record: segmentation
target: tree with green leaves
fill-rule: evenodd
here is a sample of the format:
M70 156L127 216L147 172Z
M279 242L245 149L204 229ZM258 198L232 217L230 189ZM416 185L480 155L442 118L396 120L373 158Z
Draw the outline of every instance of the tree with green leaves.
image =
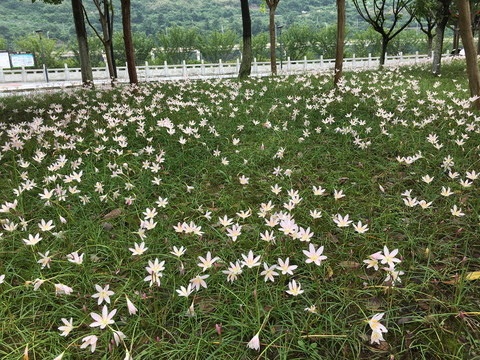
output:
M99 33L95 27L91 22L86 11L85 7L83 7L84 14L87 21L90 27L91 27L95 34L102 43L104 47L108 67L111 80L115 79L115 74L112 54L111 49L113 29L114 17L114 13L113 0L93 0L94 5L97 9L99 16L99 21L101 25L101 30L102 34ZM108 20L110 17L110 24L108 24Z
M167 62L176 64L181 63L191 57L192 53L197 47L199 39L198 28L189 28L176 26L172 26L161 32L157 37L160 49L157 52L156 56L165 58Z
M133 48L135 49L134 53L135 63L138 64L143 64L147 61L152 61L151 53L155 46L153 38L149 36L142 32L134 32L132 35ZM117 62L121 64L125 64L127 62L125 50L125 46L123 38L123 33L119 32L113 33L113 39L114 55Z
M77 37L78 51L78 55L81 69L82 79L83 84L93 84L93 78L92 67L89 54L88 41L84 17L83 12L83 7L82 0L71 0L72 6L72 10L76 33ZM45 3L57 5L62 3L64 0L40 0ZM31 0L33 4L37 0Z
M45 55L46 64L48 68L58 68L62 66L61 55L65 53L65 48L63 47L57 48L55 39L48 38L42 37L43 45L43 51ZM23 36L14 40L15 46L18 51L27 52L32 52L37 60L42 59L42 51L40 39L38 35L33 34L29 35Z
M198 44L199 49L202 55L207 61L212 62L217 62L221 59L223 60L227 60L231 57L233 49L238 39L238 34L230 30L228 30L222 33L217 30L215 30L208 35L201 38Z
M435 36L434 30L437 23L437 18L435 12L436 0L416 0L414 7L414 13L415 19L419 25L421 30L427 37L427 52L430 56L433 48L433 40Z
M387 50L388 43L411 23L414 18L415 13L413 9L413 0L389 0L388 5L386 0L353 0L356 9L360 16L377 32L382 36L382 48L380 58L380 68L385 64L385 57ZM403 15L407 15L406 21L403 21Z
M336 53L336 42L337 32L336 25L332 24L324 28L317 29L314 31L312 31L314 39L312 45L312 49L317 55L321 55L325 58L334 58ZM346 28L346 35L348 32Z
M2 36L0 34L0 50L7 50L8 48L8 43L6 39Z
M243 34L242 37L243 42L242 51L242 61L240 67L239 74L239 78L245 78L249 76L251 72L252 54L252 37L251 20L249 8L248 0L240 0L241 5Z
M282 34L283 46L287 55L293 60L299 60L304 58L311 49L312 45L315 41L315 34L312 30L310 26L306 25L292 25Z
M252 53L253 57L257 59L259 61L267 60L269 56L269 51L267 47L267 45L269 41L269 34L265 32L261 33L260 33L253 37L252 42Z

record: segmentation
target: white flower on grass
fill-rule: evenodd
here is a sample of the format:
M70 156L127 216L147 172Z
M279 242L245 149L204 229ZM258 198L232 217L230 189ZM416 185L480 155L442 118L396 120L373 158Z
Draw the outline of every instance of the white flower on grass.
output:
M173 246L173 251L169 252L172 254L178 257L178 258L182 256L185 252L188 249L184 249L183 245L179 250L176 246Z
M3 283L5 278L5 274L1 275L0 276L0 284L2 284Z
M113 329L113 333L115 344L118 346L126 337L124 333L120 331L114 330Z
M46 223L44 219L41 219L41 221L38 225L42 232L43 231L48 231L54 228L56 226L52 225L53 221L54 220L50 220L47 222Z
M230 262L230 266L227 270L223 270L222 272L227 275L227 282L231 282L235 281L242 272L242 268L238 261L238 259L234 265L232 262Z
M295 265L289 265L289 258L288 256L284 262L281 258L278 258L278 262L277 269L282 271L282 275L284 275L288 273L289 275L293 275L293 270L294 270L299 266Z
M192 283L192 287L196 287L194 288L198 291L200 288L201 285L203 288L207 288L207 285L205 281L204 280L210 276L208 275L197 275L197 276L189 281Z
M93 295L92 294L92 298L98 298L98 305L99 305L104 301L110 304L110 300L109 296L114 295L114 292L109 290L109 285L106 285L103 289L101 286L97 285L95 285L96 289L99 292Z
M289 290L285 291L289 294L294 295L292 296L297 296L303 293L304 291L305 290L301 290L301 286L299 282L298 285L295 280L293 280L288 284Z
M383 318L384 314L385 313L376 313L372 318L368 320L368 323L371 329L374 333L380 333L380 336L375 336L375 342L377 342L377 340L383 340L382 333L387 333L388 331L386 327L382 324L379 321ZM372 339L374 338L372 335Z
M278 276L279 275L275 270L277 267L277 265L274 265L270 267L265 262L263 263L264 267L264 271L263 271L259 274L265 276L264 281L267 282L267 280L274 282L274 276Z
M380 258L382 264L387 264L392 268L396 265L393 263L397 262L397 263L401 262L401 260L394 257L398 254L398 249L396 249L391 252L389 252L388 248L384 245L383 256L381 253L379 256L379 260Z
M203 268L203 272L212 267L215 262L216 261L221 259L217 257L212 258L211 256L211 252L209 251L208 250L206 257L207 258L204 258L200 256L198 257L201 262L201 263L198 264L199 267Z
M339 214L335 214L337 215L333 218L333 220L337 225L339 227L348 227L352 221L347 219L349 219L349 214L345 215L345 217L343 217Z
M72 293L73 291L74 290L70 287L60 283L59 284L55 284L56 294L64 294L68 295Z
M188 284L187 288L183 287L185 286L181 286L179 291L177 288L176 292L177 292L179 296L183 297L187 297L192 293L193 289L192 283Z
M255 267L260 265L260 263L259 261L261 257L261 255L258 255L258 256L254 258L254 255L252 250L250 250L248 254L248 256L246 256L243 254L241 254L244 260L242 262L242 267L245 266L246 266L249 268Z
M309 251L303 249L303 253L307 256L307 260L305 261L307 264L312 262L319 266L321 265L321 261L327 259L327 256L322 255L324 248L325 247L321 246L316 250L314 245L313 244L309 244Z
M107 326L116 322L112 319L114 315L115 315L117 310L115 309L109 313L106 305L103 306L102 314L101 316L93 312L89 315L96 321L92 323L91 322L90 327L95 327L99 326L101 330L102 329L103 329Z
M31 246L33 246L40 242L42 239L42 238L38 232L35 236L31 236L33 235L29 234L29 239L23 239L26 245Z
M251 349L259 351L260 350L260 346L259 333L258 333L249 341L250 342L246 345Z
M137 309L127 296L128 295L125 295L127 303L127 307L130 315L135 315L137 311Z
M73 318L69 318L71 319L68 321L64 318L61 318L61 320L64 324L64 326L57 327L59 328L57 329L63 332L59 335L62 336L67 336L73 329Z
M67 257L68 261L74 263L79 264L79 265L83 263L83 258L84 254L83 252L80 256L77 251L76 251L72 253L67 255Z
M241 185L245 185L249 183L249 178L246 178L245 175L242 175L239 179Z
M97 336L93 335L89 335L89 336L82 338L82 340L83 344L79 347L82 349L86 348L89 346L91 346L91 351L92 353L95 351L96 345L98 339Z
M453 216L461 217L465 215L466 214L462 213L462 209L461 208L457 208L457 205L453 205L455 206L451 209L450 210Z
M358 223L359 224L353 224L355 231L361 234L362 234L368 231L369 229L367 224L363 225L360 220Z
M130 248L128 249L132 252L132 256L141 255L147 250L148 250L148 247L145 247L145 242L142 242L139 246L135 241L135 246L134 248Z

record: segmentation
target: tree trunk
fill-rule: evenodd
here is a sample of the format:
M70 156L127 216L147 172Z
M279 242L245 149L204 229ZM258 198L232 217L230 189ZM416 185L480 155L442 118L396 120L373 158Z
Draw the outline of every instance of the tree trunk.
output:
M459 29L458 20L454 23L453 28L454 33L453 35L453 39L452 52L455 54L453 55L458 55L459 45Z
M79 57L83 84L88 85L93 85L93 76L91 63L89 53L88 43L84 17L83 13L83 9L82 0L72 0L72 9L79 50Z
M338 86L337 85L342 76L343 64L344 47L345 35L345 9L346 7L345 0L337 0L337 29L336 48L335 71L334 82L334 86Z
M448 22L450 15L449 8L452 0L445 0L439 2L437 9L437 17L438 21L435 33L436 35L434 53L432 64L432 73L438 76L440 73L441 60L443 48L443 44L445 28Z
M385 64L385 60L386 56L388 41L389 41L388 37L384 36L382 38L382 48L381 52L379 68L383 68Z
M480 28L478 31L477 50L477 55L480 55Z
M138 85L138 79L135 64L133 44L132 38L131 25L131 16L130 12L131 8L131 0L121 0L122 20L124 41L126 56L128 72L129 76L130 84L134 84Z
M457 5L459 13L459 18L460 32L462 39L462 41L465 51L466 62L471 98L480 96L480 74L478 66L477 54L471 29L470 8L469 0L457 0ZM480 98L477 98L472 104L473 108L480 110Z
M115 75L113 67L113 60L111 52L110 44L111 40L103 42L107 62L107 66L109 71L110 78L112 81L115 77Z
M239 73L239 79L247 78L251 73L252 52L251 33L251 18L250 16L248 0L240 0L241 4L242 19L243 31L243 43L242 60Z
M275 23L274 19L276 6L275 4L274 6L270 7L270 30L270 51L271 69L272 75L276 75L277 73L276 60L276 54L275 49L276 51L275 28Z
M434 35L430 33L430 34L427 35L427 53L429 57L431 56L433 47L433 39Z

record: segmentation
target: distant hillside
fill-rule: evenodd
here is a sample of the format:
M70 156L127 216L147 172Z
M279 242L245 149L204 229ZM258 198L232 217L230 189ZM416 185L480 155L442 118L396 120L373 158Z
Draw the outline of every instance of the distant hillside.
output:
M197 27L202 31L231 29L242 33L240 4L240 0L132 0L132 27L134 32L143 32L150 35L160 32L172 24ZM70 0L66 0L62 5L48 5L38 1L32 5L31 0L0 0L0 35L10 40L16 37L32 33L38 29L42 29L48 36L66 43L71 42L74 38L74 28ZM306 24L313 26L323 26L336 22L336 11L335 0L311 0L307 1L291 0L280 0L276 13L276 18L278 22L287 27L293 23ZM259 9L260 0L250 0L252 23L252 30L254 34L268 30L268 13L261 13ZM347 21L352 28L366 28L366 24L358 15L351 2L347 2ZM91 0L83 0L92 21L98 24L96 10ZM115 31L121 31L120 7L119 0L115 0L116 8L114 23Z

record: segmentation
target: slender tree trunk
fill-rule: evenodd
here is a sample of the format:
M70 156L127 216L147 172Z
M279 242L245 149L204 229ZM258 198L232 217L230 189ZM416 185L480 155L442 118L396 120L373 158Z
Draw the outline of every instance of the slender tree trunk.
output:
M129 79L131 84L138 84L138 79L135 64L133 44L132 38L131 25L131 16L130 12L131 8L131 0L121 0L122 20L124 41L126 56Z
M337 0L337 29L336 48L335 71L334 82L334 86L338 86L337 85L342 76L343 64L344 47L345 35L345 9L346 7L345 0Z
M465 51L466 62L471 98L480 96L480 74L478 66L477 54L471 28L470 5L468 0L456 0L459 13L459 18L460 32L462 39L462 41ZM477 98L472 104L473 108L480 110L480 98Z
M459 47L459 30L458 19L454 24L453 28L454 28L453 42L452 49L454 55L457 55Z
M72 9L79 50L79 57L83 84L88 85L93 85L93 76L92 69L89 52L85 22L83 13L83 9L82 0L72 0Z
M477 55L479 55L480 53L480 28L479 28L478 32L477 49Z
M270 28L270 51L271 69L272 75L276 75L277 73L276 58L276 49L275 28L275 21L274 21L276 5L275 5L271 7L270 8L270 18L269 16L270 22L269 26Z
M437 9L437 17L438 21L435 33L436 35L434 53L432 64L432 74L439 76L440 72L441 61L443 48L444 32L450 16L449 7L450 9L451 0L445 0L439 2Z
M430 33L430 34L427 35L427 52L428 56L431 56L433 47L433 41L434 35Z
M382 47L380 59L380 63L379 65L380 69L384 67L385 63L386 54L387 50L388 41L389 41L388 37L384 36L382 36Z
M251 18L250 16L248 0L240 0L241 4L242 19L243 31L243 43L242 60L239 73L239 78L244 78L248 77L251 73L252 53L252 44L251 39L252 35L251 30Z
M110 78L111 79L113 80L115 77L115 75L113 67L113 60L111 52L110 44L111 40L110 40L103 42L105 52L108 70L109 70Z

